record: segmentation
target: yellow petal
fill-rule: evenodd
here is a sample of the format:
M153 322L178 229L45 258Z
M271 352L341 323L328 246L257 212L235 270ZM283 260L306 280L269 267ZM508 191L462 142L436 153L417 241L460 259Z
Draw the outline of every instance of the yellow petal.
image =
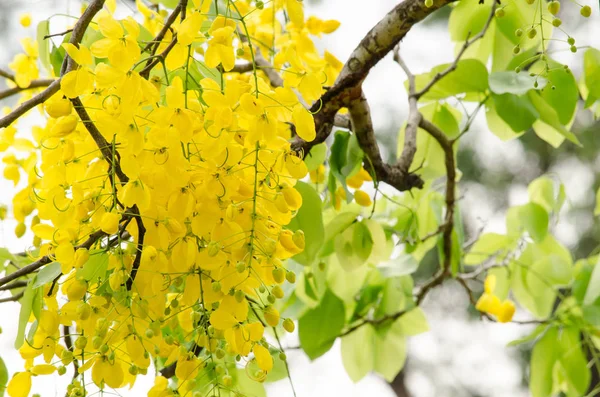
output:
M8 395L11 397L27 397L30 391L32 382L31 383L31 378L32 374L29 372L17 372L8 384L7 389Z
M233 327L239 323L232 314L225 310L220 308L211 314L210 319L211 324L217 329L221 330L225 330Z
M296 131L299 137L308 142L314 140L316 136L316 133L313 115L302 107L296 107L293 111L292 116Z
M273 367L273 359L268 350L263 346L258 344L254 346L253 350L257 363L260 368L266 372L269 372Z

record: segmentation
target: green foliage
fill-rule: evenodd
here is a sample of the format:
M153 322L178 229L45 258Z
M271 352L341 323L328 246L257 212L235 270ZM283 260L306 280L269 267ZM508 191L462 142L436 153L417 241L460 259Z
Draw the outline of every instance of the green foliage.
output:
M335 340L340 334L345 324L345 314L344 302L329 290L327 290L318 306L306 312L299 320L299 335L301 346L311 360L313 360L323 355L332 347Z
M303 182L298 182L296 188L302 197L303 203L295 218L293 218L289 225L290 230L302 230L305 235L305 250L294 257L295 261L304 265L309 265L313 263L320 249L325 233L323 226L321 200L317 192L309 185Z

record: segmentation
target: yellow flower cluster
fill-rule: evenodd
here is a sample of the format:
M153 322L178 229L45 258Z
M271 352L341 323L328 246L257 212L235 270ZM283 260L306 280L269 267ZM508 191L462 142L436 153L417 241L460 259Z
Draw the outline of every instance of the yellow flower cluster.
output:
M49 282L43 287L43 308L31 318L37 329L20 349L26 370L15 375L7 388L11 397L28 394L32 375L63 373L75 359L81 374L89 370L96 386L118 388L133 385L137 374L145 374L153 361L164 367L175 365L175 384L159 376L149 396L183 395L199 389L208 378L210 388L231 386L230 369L246 365L252 378L262 381L273 366L272 350L264 337L265 328L280 325L280 315L274 304L285 295L280 285L295 278L283 262L304 249L304 233L285 228L302 204L302 197L293 185L308 174L305 163L290 148L291 122L301 139L315 139L313 115L306 109L337 76L342 64L329 53L320 56L310 36L334 31L339 23L310 18L305 22L302 2L277 0L256 9L252 2L193 0L183 20L175 22L155 51L160 54L177 38L163 64L158 63L147 80L139 71L154 59L145 51L146 43L140 39L142 28L155 35L163 26L166 14L136 3L144 19L143 26L131 17L116 21L109 8L102 10L90 26L98 39L89 45L62 44L65 51L79 66L61 78L61 90L44 104L46 125L33 127L34 142L19 143L14 126L2 131L2 148L15 147L27 153L25 157L6 154L4 176L17 184L25 173L28 185L14 197L14 214L19 223L17 234L22 236L29 223L41 256L48 255L61 265L57 287ZM283 76L283 86L274 86L260 69L252 73L214 73L210 67L232 72L237 60L253 62L258 53L271 60ZM17 56L11 66L21 87L37 77L36 47L25 41L26 54ZM98 142L73 106L79 100L108 147L98 147ZM98 230L108 235L87 249L79 246ZM69 396L83 395L84 383L77 378L69 387ZM209 76L197 80L189 71L192 65ZM138 223L146 228L142 245ZM293 322L287 320L283 328L293 330ZM113 164L120 164L122 179ZM66 325L69 335L59 332Z
M515 312L515 304L510 300L506 299L502 302L497 295L493 294L496 287L497 280L495 274L491 274L486 277L484 284L484 292L476 303L476 309L494 316L497 318L498 322L505 323L510 322Z

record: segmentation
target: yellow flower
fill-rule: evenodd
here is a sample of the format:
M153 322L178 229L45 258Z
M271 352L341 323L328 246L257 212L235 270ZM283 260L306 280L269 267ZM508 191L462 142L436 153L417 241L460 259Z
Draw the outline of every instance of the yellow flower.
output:
M255 356L258 365L263 371L268 372L273 368L273 359L268 350L263 346L257 343L252 350Z
M117 233L121 216L120 214L113 212L108 212L103 215L100 224L100 229L106 233L110 235Z
M19 18L19 23L24 27L29 27L31 24L31 14L27 13L23 13L25 14L21 14Z
M364 207L368 207L372 205L372 201L370 196L365 192L361 190L356 190L354 193L354 198L357 204Z
M299 137L308 142L313 141L316 137L316 132L314 120L313 116L310 112L305 109L301 107L296 107L293 111L292 116L296 131Z
M10 397L27 397L30 391L32 383L31 378L32 374L29 372L17 372L12 378L8 384L7 388L7 392Z
M236 25L232 19L221 16L218 16L213 22L209 31L212 37L208 42L208 47L205 54L205 61L208 67L216 67L221 63L225 71L230 71L235 66L235 58L234 49L232 44Z
M501 305L498 311L497 316L499 322L504 323L509 322L511 321L516 309L514 304L513 302L509 300L505 300Z
M32 80L39 78L39 71L37 66L38 50L37 42L36 42L29 38L25 38L21 40L21 44L24 50L24 54L17 54L13 59L12 63L9 64L9 68L15 72L15 82L19 87L26 88L30 86Z

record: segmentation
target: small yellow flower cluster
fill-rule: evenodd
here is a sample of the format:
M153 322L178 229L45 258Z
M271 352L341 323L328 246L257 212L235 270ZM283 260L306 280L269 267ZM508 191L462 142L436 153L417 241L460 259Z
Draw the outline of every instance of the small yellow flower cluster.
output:
M476 305L476 309L494 316L497 318L498 322L505 323L510 322L515 312L515 304L510 300L506 299L502 302L499 297L494 294L497 280L495 274L491 274L486 277L484 284L484 292L477 302Z
M25 173L28 185L15 196L14 214L19 223L17 234L22 236L29 222L40 256L48 255L60 264L59 287L45 284L42 309L31 318L37 328L20 350L27 370L14 375L7 389L12 397L28 394L32 375L66 372L66 366L77 360L79 374L91 370L91 379L100 387L121 388L134 383L137 374L145 374L152 361L175 366L175 384L159 376L149 396L183 395L201 389L200 380L211 388L232 386L229 371L244 360L252 378L261 381L274 366L272 351L264 336L266 328L280 325L280 315L274 303L285 296L281 284L295 281L295 275L284 267L284 261L305 249L304 232L285 228L302 204L302 196L293 186L308 174L305 163L290 148L292 122L299 137L309 141L315 138L314 116L304 107L320 97L324 84L332 84L342 66L330 53L319 54L310 36L334 31L339 23L310 18L305 22L302 2L277 0L256 10L250 1L225 1L225 9L211 10L212 0L193 0L183 21L175 22L155 51L159 55L171 44L169 56L146 77L139 71L153 59L144 52L145 43L140 39L142 27L155 35L162 27L166 15L136 2L144 21L142 26L131 17L117 21L108 7L99 12L90 28L98 39L87 45L62 44L65 51L78 66L62 77L60 91L44 103L46 125L33 127L33 142L19 143L14 126L1 131L0 149L19 148L28 157L4 156L4 176L17 184ZM233 70L237 58L252 62L259 53L271 58L276 69L283 69L283 86L274 86L261 70L250 74L216 73L209 68L219 67L226 72ZM23 41L27 53L17 56L12 64L18 86L27 86L37 75L37 48L32 41ZM100 147L73 105L79 100L108 147ZM98 230L107 235L88 249L79 246ZM69 387L69 396L82 395L84 384L76 379ZM211 73L200 79L190 73L191 66ZM290 333L295 326L289 319L282 324ZM71 330L68 336L60 333L61 325ZM137 223L143 223L145 234L141 234ZM368 180L362 170L358 179Z

